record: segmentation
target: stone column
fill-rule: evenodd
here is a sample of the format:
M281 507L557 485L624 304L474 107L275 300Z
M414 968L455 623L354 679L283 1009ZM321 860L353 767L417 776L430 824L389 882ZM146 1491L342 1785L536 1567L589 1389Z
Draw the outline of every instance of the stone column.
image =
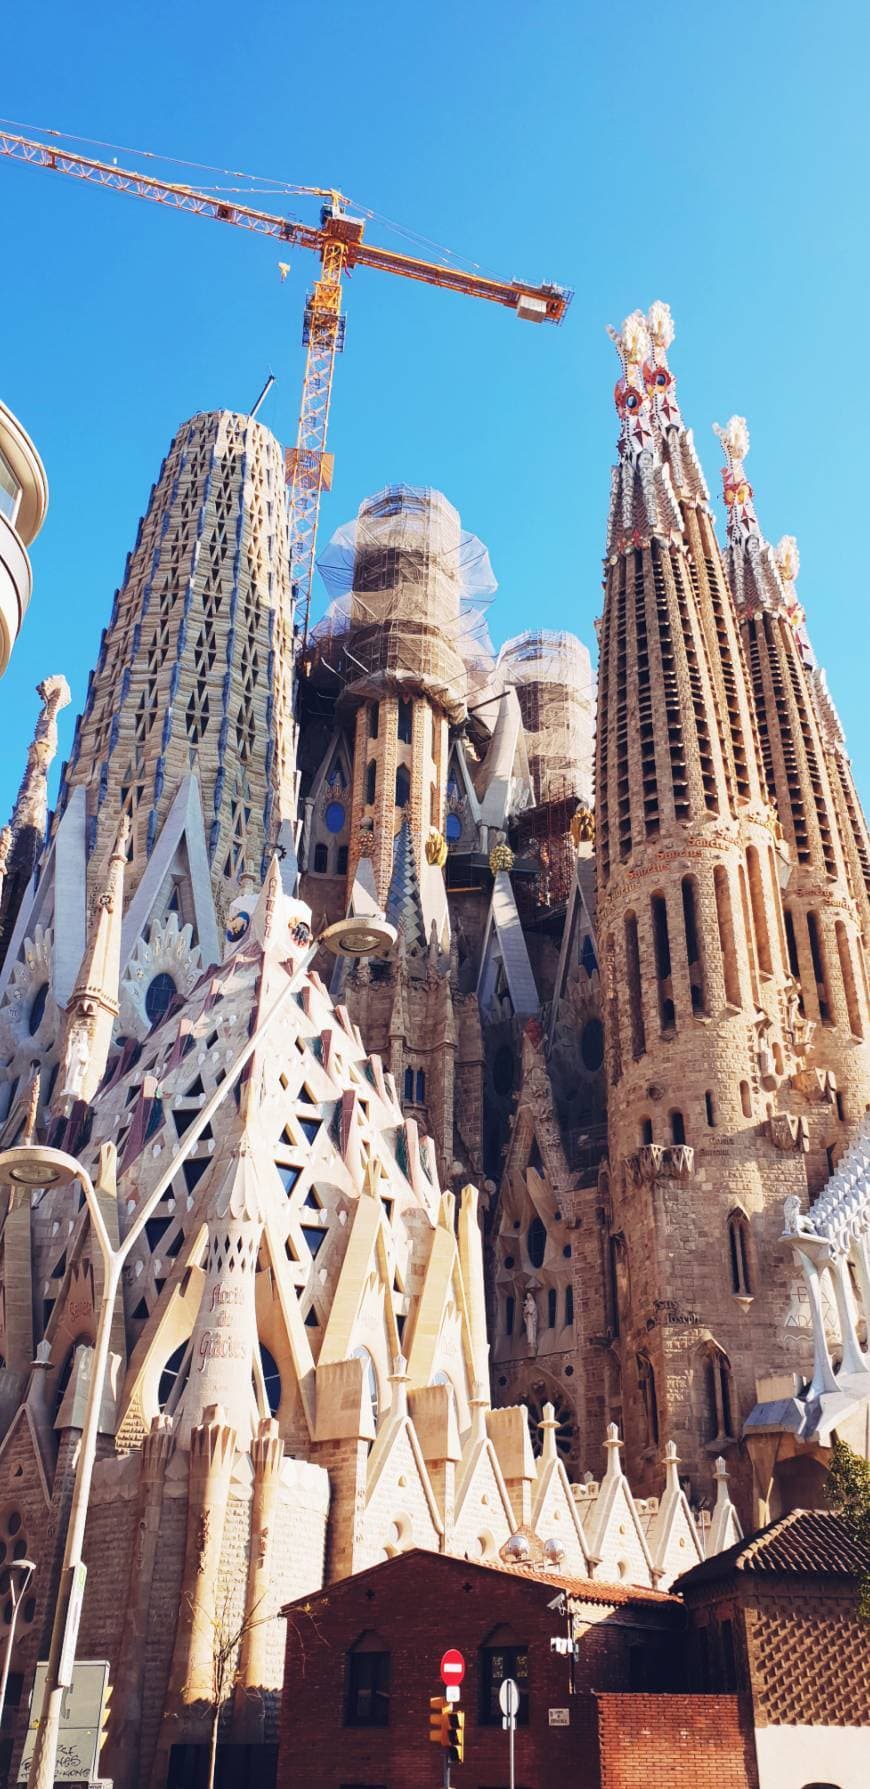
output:
M100 1761L102 1774L118 1784L135 1784L139 1779L144 1672L154 1570L159 1542L165 1472L173 1450L172 1419L162 1414L154 1418L140 1454L140 1474L135 1543L130 1563L123 1641L115 1675L111 1717L105 1749Z
M268 1632L275 1610L270 1606L273 1542L278 1515L281 1467L284 1451L276 1419L262 1419L251 1452L253 1482L250 1542L245 1607L245 1630L242 1636L238 1676L236 1684L232 1735L238 1743L261 1744L264 1739L265 1717L265 1689L268 1676Z
M151 1789L164 1789L169 1752L179 1739L204 1741L208 1737L214 1694L214 1645L219 1618L218 1581L230 1480L234 1462L236 1436L219 1404L205 1409L202 1420L190 1433L189 1484L185 1553L174 1647L167 1688L162 1729L151 1774Z

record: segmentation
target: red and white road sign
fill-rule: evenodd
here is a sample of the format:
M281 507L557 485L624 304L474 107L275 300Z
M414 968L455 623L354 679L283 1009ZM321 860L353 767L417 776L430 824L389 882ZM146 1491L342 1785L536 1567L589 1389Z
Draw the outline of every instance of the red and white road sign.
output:
M442 1682L446 1685L458 1685L463 1681L465 1674L465 1662L462 1654L457 1649L448 1649L442 1657L440 1665L440 1674Z

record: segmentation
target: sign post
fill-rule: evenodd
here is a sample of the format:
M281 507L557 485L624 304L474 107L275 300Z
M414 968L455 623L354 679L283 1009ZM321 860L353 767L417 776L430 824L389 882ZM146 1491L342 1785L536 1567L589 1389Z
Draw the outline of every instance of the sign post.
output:
M503 1718L502 1725L509 1731L509 1789L515 1789L515 1737L516 1719L519 1707L519 1692L517 1682L511 1678L505 1678L500 1686L498 1699Z
M96 1776L109 1673L108 1661L75 1661L69 1686L64 1690L60 1718L60 1734L54 1782L60 1783L66 1781L92 1783ZM47 1666L45 1662L39 1662L36 1669L29 1722L18 1775L18 1783L28 1783L40 1719Z
M450 1705L458 1705L460 1698L460 1688L465 1675L465 1662L462 1654L456 1648L449 1648L443 1653L440 1664L440 1676L445 1688L445 1703L447 1739L443 1757L443 1789L451 1789L451 1759L454 1755L459 1763L464 1755L464 1716L457 1708L455 1715L450 1712Z

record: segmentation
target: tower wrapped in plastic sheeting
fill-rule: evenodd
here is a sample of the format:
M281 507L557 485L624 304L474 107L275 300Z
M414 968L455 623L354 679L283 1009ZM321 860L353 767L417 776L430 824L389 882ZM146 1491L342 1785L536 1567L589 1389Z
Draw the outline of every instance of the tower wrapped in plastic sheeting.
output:
M491 655L485 627L485 609L497 586L485 545L461 528L459 514L442 494L432 489L395 485L362 502L356 520L336 530L317 563L321 577L333 601L313 632L317 650L355 694L375 696L387 688L431 695L455 719L463 718L471 692L479 688Z
M524 725L529 766L538 805L575 796L584 804L591 804L595 708L594 683L589 652L576 636L568 632L529 630L506 642L498 655L498 671L505 684L516 688Z

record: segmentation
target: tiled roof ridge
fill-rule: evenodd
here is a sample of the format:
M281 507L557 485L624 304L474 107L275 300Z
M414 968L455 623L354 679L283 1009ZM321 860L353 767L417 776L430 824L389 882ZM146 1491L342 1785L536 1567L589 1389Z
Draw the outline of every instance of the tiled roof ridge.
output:
M757 1555L764 1552L785 1530L794 1525L797 1519L809 1514L829 1515L834 1512L812 1512L796 1509L775 1520L773 1524L761 1530L740 1545L735 1563L738 1570L751 1569L751 1563Z

